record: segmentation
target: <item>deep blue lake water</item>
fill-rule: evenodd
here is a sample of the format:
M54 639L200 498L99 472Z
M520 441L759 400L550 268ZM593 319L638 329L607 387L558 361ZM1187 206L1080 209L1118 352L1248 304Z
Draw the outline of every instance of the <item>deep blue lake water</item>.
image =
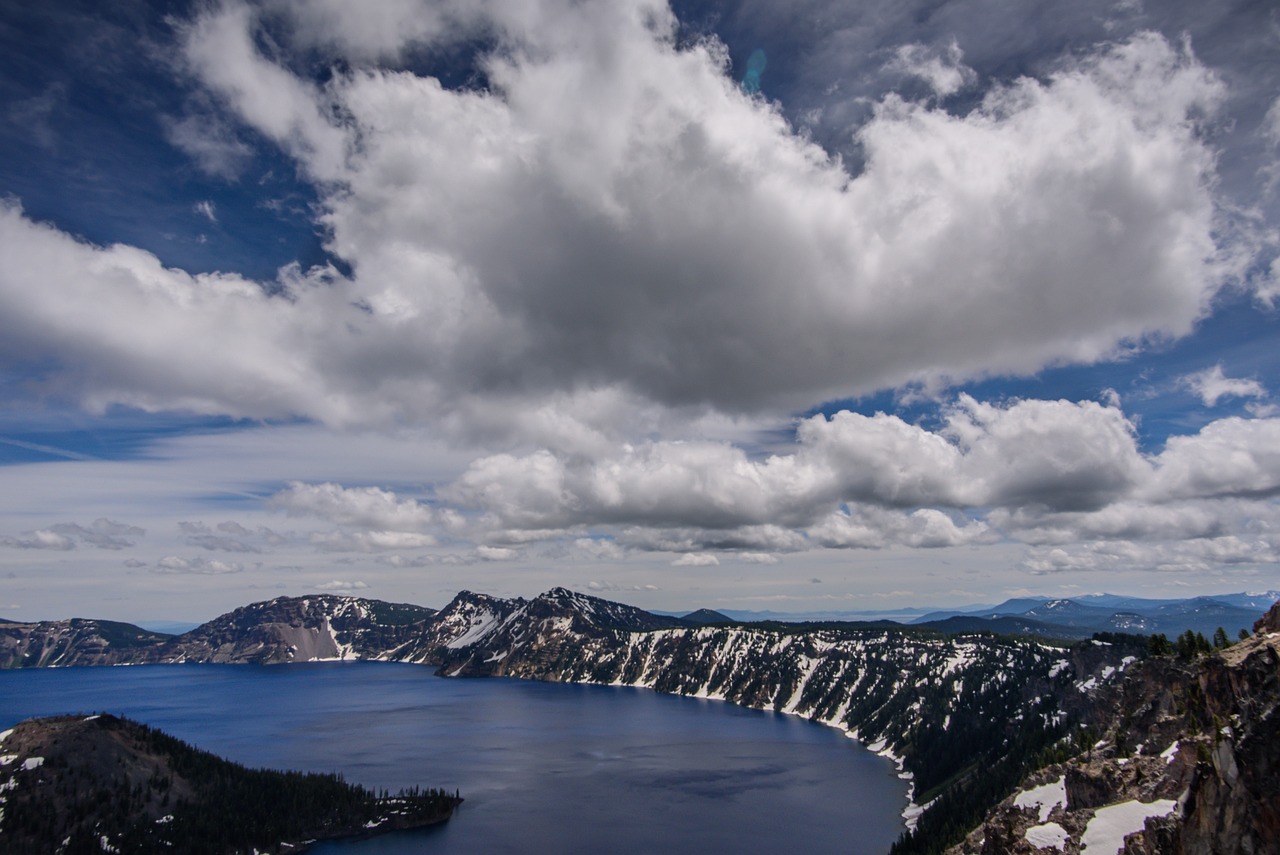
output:
M883 854L900 832L906 789L889 762L866 751L838 731L784 715L748 710L721 702L672 697L641 689L539 683L505 679L444 679L422 666L374 663L319 663L282 666L194 665L0 671L0 730L34 715L106 711L145 721L201 748L250 766L342 772L348 781L393 790L412 785L458 788L466 800L450 822L437 828L315 848L325 855L402 855L406 853L719 853L834 852L871 855Z

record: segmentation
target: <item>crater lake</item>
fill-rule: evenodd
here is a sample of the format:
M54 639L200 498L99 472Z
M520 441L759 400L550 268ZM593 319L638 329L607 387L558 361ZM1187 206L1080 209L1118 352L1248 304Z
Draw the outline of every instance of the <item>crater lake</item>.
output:
M772 853L780 851L882 855L902 831L907 788L890 761L869 752L837 730L783 714L745 709L723 702L670 696L643 689L498 679L446 679L422 666L366 662L285 665L173 665L0 671L0 730L32 716L105 711L134 718L216 754L249 766L342 773L349 782L392 790L416 785L460 790L466 800L448 824L357 841L322 843L311 851L328 855L402 855L406 853L610 852L625 855L690 852Z

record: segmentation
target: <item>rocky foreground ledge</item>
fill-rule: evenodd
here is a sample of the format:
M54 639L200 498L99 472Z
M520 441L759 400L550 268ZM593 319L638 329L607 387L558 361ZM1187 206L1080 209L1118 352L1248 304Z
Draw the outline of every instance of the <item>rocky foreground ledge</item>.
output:
M988 815L985 821L947 855L1116 855L1263 855L1280 852L1280 607L1276 605L1257 623L1253 636L1220 652L1190 662L1166 656L1149 659L1101 697L1086 727L1092 729L1087 751L1038 771Z
M439 790L408 790L392 796L345 783L339 776L248 769L202 751L143 724L105 714L32 719L0 734L0 852L15 855L98 853L221 855L225 853L298 853L317 840L368 836L447 821L462 798Z

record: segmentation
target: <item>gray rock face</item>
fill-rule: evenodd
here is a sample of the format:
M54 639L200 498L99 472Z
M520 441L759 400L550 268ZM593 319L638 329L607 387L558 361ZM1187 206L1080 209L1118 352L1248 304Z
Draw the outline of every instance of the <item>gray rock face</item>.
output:
M281 598L236 609L174 639L160 654L161 660L171 662L276 663L339 659L386 659L400 647L413 641L431 624L436 612L431 608L341 596L321 595L297 598Z
M1188 662L1162 656L1137 666L1126 680L1100 695L1085 719L1102 738L1066 763L1048 767L1024 781L1019 791L996 807L951 855L1058 852L1093 855L1261 855L1280 852L1280 608L1277 604L1257 623L1255 635L1221 652ZM1061 779L1065 798L1052 812L1040 813L1026 805L1040 785ZM1085 849L1090 831L1110 822L1122 833L1114 850L1097 842ZM1063 834L1057 846L1036 846L1058 833L1045 824L1056 824Z

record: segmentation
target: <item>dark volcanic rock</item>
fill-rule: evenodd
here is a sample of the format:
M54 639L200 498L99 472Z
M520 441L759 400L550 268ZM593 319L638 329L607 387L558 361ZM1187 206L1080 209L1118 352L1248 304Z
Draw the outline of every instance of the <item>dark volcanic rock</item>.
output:
M1280 632L1280 603L1278 603L1268 610L1254 625L1254 632L1259 634L1270 632Z
M1019 805L1034 785L1060 777L1067 797L1054 816L1068 835L1062 851L1078 854L1084 833L1099 812L1124 803L1150 804L1151 818L1132 822L1124 844L1124 855L1269 855L1280 851L1280 608L1277 604L1257 623L1255 635L1225 650L1196 659L1156 657L1132 669L1125 680L1097 696L1093 707L1080 717L1093 728L1081 731L1085 749L1064 764L1047 768L1022 784L1021 795L1004 800L952 853L1030 852L1043 820ZM1086 855L1113 855L1092 846Z

